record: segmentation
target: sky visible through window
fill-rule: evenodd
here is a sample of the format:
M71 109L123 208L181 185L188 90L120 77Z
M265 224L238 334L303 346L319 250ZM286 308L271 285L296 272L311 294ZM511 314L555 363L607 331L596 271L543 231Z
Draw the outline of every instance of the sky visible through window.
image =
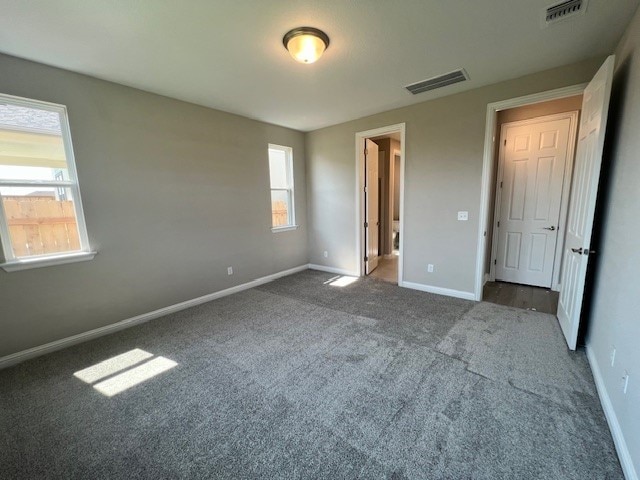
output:
M270 176L271 188L288 188L287 170L286 155L284 151L275 149L269 149Z
M7 180L56 180L56 173L59 177L62 170L64 179L69 179L65 168L53 168L45 166L48 153L54 162L64 162L64 152L62 148L60 117L57 112L15 105L0 104L0 179ZM6 196L24 196L40 190L36 187L32 188L16 187L2 187L1 193Z

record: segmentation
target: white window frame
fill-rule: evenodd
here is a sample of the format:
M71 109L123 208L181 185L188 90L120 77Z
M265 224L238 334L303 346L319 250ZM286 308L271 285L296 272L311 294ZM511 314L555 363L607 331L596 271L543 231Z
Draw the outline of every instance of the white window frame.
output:
M289 201L288 218L288 224L280 226L274 227L272 221L272 233L281 232L298 229L298 226L295 221L295 205L294 182L293 159L293 151L292 147L284 146L270 143L268 146L268 155L270 150L276 150L284 152L287 172L287 188L271 188L271 179L269 175L270 197L269 202L271 207L271 193L274 191L282 191L287 192ZM272 213L272 206L270 210Z
M69 180L9 180L0 178L0 186L21 187L32 187L37 186L67 188L72 192L81 250L25 257L16 257L13 251L9 229L3 206L0 203L0 237L3 257L5 261L0 267L9 272L33 268L90 260L95 256L96 252L91 250L89 242L81 198L66 106L58 104L9 95L0 93L0 102L12 105L55 112L59 114L61 130ZM23 131L22 127L15 130Z

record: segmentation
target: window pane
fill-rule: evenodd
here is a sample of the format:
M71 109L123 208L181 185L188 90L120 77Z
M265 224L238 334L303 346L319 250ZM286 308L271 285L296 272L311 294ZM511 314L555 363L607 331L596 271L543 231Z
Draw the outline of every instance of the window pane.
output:
M269 156L270 176L271 188L288 188L289 186L288 182L286 153L283 150L269 149Z
M16 257L25 257L63 252L79 251L81 249L73 199L71 190L67 188L43 187L0 187L0 194L2 198L2 204L7 222L13 251Z
M66 158L60 123L60 115L56 112L23 106L0 104L0 178L15 180L56 180L56 174L61 172L64 179L68 179Z
M0 164L0 179L7 180L29 180L68 181L69 177L67 169L62 169L42 167L30 167L10 165L4 165ZM1 154L0 152L0 162L2 162Z
M287 191L276 190L271 192L272 210L272 227L285 226L290 224L289 217L289 192Z

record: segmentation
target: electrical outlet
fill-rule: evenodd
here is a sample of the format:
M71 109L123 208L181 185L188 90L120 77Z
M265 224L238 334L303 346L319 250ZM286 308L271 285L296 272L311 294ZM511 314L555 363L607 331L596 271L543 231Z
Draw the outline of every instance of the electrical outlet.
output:
M433 273L434 271L434 265L432 264L428 264L427 269L428 273Z
M616 350L614 346L612 346L612 348L610 356L610 361L611 367L613 367L615 363Z
M228 275L233 275L233 266L232 268L231 266L227 268L227 271Z
M629 381L629 375L627 371L625 371L623 376L622 379L622 386L623 394L626 394L627 392L628 385Z
M323 253L323 256L326 258L328 258L329 254L328 251L325 250Z
M468 211L458 211L457 217L458 221L468 221L469 215Z

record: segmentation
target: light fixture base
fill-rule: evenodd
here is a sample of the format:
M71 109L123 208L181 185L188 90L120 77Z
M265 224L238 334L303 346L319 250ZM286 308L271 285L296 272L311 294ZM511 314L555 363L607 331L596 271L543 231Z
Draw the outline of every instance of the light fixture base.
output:
M325 50L330 45L330 40L327 34L321 30L317 29L317 28L305 26L306 27L299 27L291 30L286 33L283 38L283 44L287 49L288 42L293 38L302 35L311 35L315 36L319 38L323 41L325 45Z

